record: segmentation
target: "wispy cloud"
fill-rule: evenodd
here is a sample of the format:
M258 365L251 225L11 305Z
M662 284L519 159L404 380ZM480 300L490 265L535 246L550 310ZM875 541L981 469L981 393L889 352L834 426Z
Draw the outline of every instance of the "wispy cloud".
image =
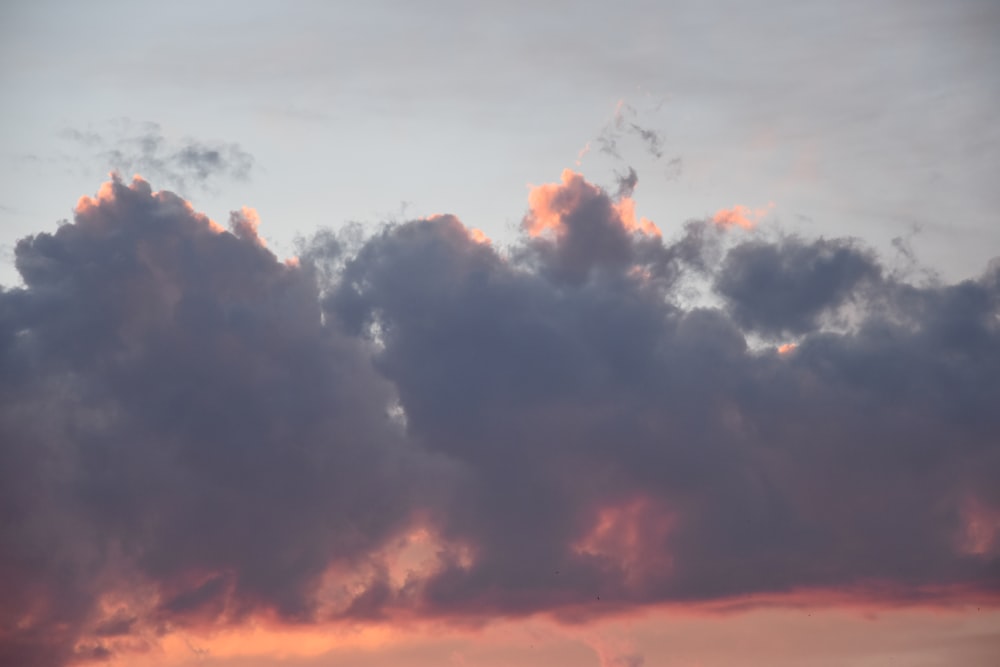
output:
M623 100L618 100L612 118L601 130L595 141L600 151L617 159L623 159L620 150L620 142L627 136L637 137L647 152L657 159L663 157L663 139L659 132L651 128L640 125L638 121L638 112L634 107Z
M78 145L88 153L88 163L95 159L105 161L106 167L126 174L141 173L183 193L196 189L210 189L226 179L241 181L249 179L254 163L253 156L236 143L205 141L189 138L176 138L166 135L159 124L151 122L137 122L127 119L120 119L95 129L91 127L85 129L67 128L60 133L61 137Z

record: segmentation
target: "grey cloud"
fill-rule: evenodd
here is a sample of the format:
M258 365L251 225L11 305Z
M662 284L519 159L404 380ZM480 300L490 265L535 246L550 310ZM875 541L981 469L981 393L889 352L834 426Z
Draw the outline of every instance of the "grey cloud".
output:
M629 129L641 138L650 154L657 158L661 158L663 154L662 145L662 137L655 131L651 129L642 127L635 123L629 123Z
M616 174L616 179L618 184L617 193L617 197L630 197L633 193L635 188L638 183L638 176L635 168L629 167L626 174Z
M90 146L99 146L104 143L104 139L98 132L91 130L80 130L73 128L64 128L59 134L60 137L82 144Z
M638 118L638 111L632 106L620 101L611 120L602 128L595 141L600 151L617 159L623 159L620 150L620 142L627 136L637 137L647 152L656 159L663 158L663 139L660 133L650 128L643 126L631 119Z
M1000 512L1000 414L1000 262L963 283L912 285L893 277L859 241L783 239L740 242L708 221L693 221L665 240L625 229L612 196L580 178L565 176L550 200L560 231L522 239L505 250L477 242L453 215L389 225L373 234L325 232L303 244L299 267L284 265L253 239L217 230L173 195L118 182L58 231L21 240L16 257L25 287L0 292L0 578L7 597L0 603L0 663L56 666L128 650L126 639L152 642L170 627L232 625L264 611L294 623L386 620L398 614L478 622L498 616L545 613L573 621L664 602L744 601L746 596L833 589L870 602L939 604L1000 593L1000 533L981 528ZM435 537L431 567L394 575L384 555L417 527ZM721 308L683 306L676 292L687 278L706 278L726 304ZM747 339L788 332L798 336L794 352L752 347ZM829 328L826 315L850 305L852 326ZM97 602L118 594L122 607L109 617ZM146 599L124 597L137 589L155 592ZM348 574L321 587L330 572Z
M0 625L11 632L0 643L0 663L34 665L70 662L74 644L80 636L96 636L100 647L115 621L100 616L99 596L127 592L133 580L155 581L153 599L135 601L136 629L150 632L162 619L172 624L238 617L265 606L290 619L306 620L315 613L314 586L328 565L362 559L408 519L410 475L421 475L384 411L393 398L391 387L372 372L365 342L340 335L321 323L315 281L309 272L285 266L251 240L216 231L181 200L138 181L131 186L115 181L107 198L77 211L75 223L20 241L15 254L26 287L0 292L2 389L0 486L5 517L0 563L6 594L0 609ZM66 626L65 638L51 629Z
M622 270L631 267L640 267L658 280L672 281L677 275L679 262L694 261L702 249L692 252L689 243L681 242L666 247L656 238L634 233L621 218L617 205L637 184L639 178L631 167L629 173L618 178L618 193L614 199L600 188L587 182L581 175L570 172L564 173L562 187L553 197L542 204L542 210L529 212L522 225L529 230L542 218L549 218L558 213L561 228L555 239L544 235L528 239L514 249L513 254L518 260L529 264L552 280L580 283L596 272L604 272L609 279L620 279ZM701 232L688 229L687 241Z
M715 290L727 300L733 317L742 326L769 335L798 334L816 329L822 316L828 315L849 301L863 295L861 288L865 283L879 283L883 271L871 251L850 240L842 239L821 239L809 242L793 237L778 242L752 241L741 244L729 251L715 279Z
M214 187L219 181L227 179L245 181L250 177L254 163L254 157L237 143L217 142L206 142L191 138L173 139L165 135L159 124L150 122L136 123L125 118L110 124L99 132L93 129L81 130L67 127L60 136L95 152L93 157L104 160L109 168L124 173L136 172L165 183L181 192Z
M632 604L673 599L697 600L808 587L845 587L860 596L919 599L927 586L997 590L997 536L977 548L967 542L968 497L997 507L990 479L999 470L1000 454L988 435L1000 426L988 404L1000 396L997 270L960 286L921 288L882 281L876 258L853 241L741 243L717 271L717 286L770 257L779 271L754 287L784 290L787 308L761 300L762 314L744 322L733 314L749 294L732 290L731 311L667 306L673 283L630 279L643 264L638 242L616 231L606 195L572 180L565 191L585 193L565 216L565 233L520 256L530 270L502 261L491 250L470 242L454 220L408 223L377 235L351 262L328 303L329 312L361 331L366 320L377 322L386 342L375 363L398 388L413 438L462 462L476 480L443 520L446 535L473 541L481 550L476 564L447 566L425 585L425 603L445 614L520 613L586 604L595 598ZM749 349L744 335L762 326L768 331L792 328L804 337L791 355ZM856 296L860 326L852 332L825 331L818 315ZM662 250L662 255L683 255L677 245L713 238L705 224ZM613 525L604 535L587 534L603 517ZM591 240L606 254L589 253Z
M171 158L179 167L191 172L197 180L204 181L216 173L227 173L237 180L245 180L249 175L253 160L250 155L235 145L209 146L196 143L190 143L180 148Z
M665 172L666 180L670 181L679 179L683 172L683 161L681 157L674 157L667 162Z

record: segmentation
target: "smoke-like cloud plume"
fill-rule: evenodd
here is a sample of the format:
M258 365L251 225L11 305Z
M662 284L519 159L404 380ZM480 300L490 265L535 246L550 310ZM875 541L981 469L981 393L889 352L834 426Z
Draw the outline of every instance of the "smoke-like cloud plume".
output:
M1000 589L1000 285L1000 262L960 284L908 284L885 268L877 254L857 240L773 237L701 220L673 230L636 217L630 174L614 196L570 172L532 191L520 239L501 249L448 214L388 226L373 234L323 232L304 245L297 261L282 262L261 242L252 208L232 214L229 232L171 193L115 179L78 203L73 222L19 241L15 260L25 285L0 292L0 663L35 667L64 665L147 649L172 630L237 625L254 619L292 624L377 622L402 616L476 621L542 612L570 621L662 604L741 604L794 592L886 604L941 604L973 599L996 605ZM706 288L700 307L686 305L692 283Z
M75 143L92 153L88 160L102 160L108 169L130 174L140 172L167 184L180 192L211 189L224 180L246 181L250 177L254 163L254 157L238 144L229 142L208 142L188 137L180 139L169 137L159 124L150 122L137 123L127 119L120 119L99 128L83 130L68 128L61 132L62 137Z
M616 106L611 119L601 130L595 140L600 152L621 160L620 143L626 136L633 136L638 138L646 151L655 159L663 158L663 138L659 132L651 128L640 125L636 120L638 113L635 108L623 100L619 100ZM590 149L589 141L576 158L578 167L583 157Z

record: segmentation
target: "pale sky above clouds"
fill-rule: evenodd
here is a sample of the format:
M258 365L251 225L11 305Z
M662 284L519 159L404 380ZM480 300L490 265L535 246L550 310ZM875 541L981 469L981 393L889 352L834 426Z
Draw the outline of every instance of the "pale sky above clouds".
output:
M774 665L990 665L999 651L1000 502L996 404L1000 391L1000 193L1000 4L989 0L686 2L8 2L0 6L0 397L0 592L0 657L34 667L59 667L87 657L140 667L497 665L615 667Z
M655 160L634 136L622 144L621 161L593 149L582 159L582 172L598 183L613 184L613 170L634 166L639 174L638 206L643 214L669 229L735 204L757 207L775 202L771 223L815 233L863 236L890 254L894 237L910 238L919 258L950 276L974 274L1000 245L995 217L1000 201L994 182L1000 159L998 6L991 1L917 2L331 3L222 2L132 3L10 2L3 7L2 73L2 232L7 254L14 239L65 217L79 193L92 193L109 168L138 166L102 155L123 132L115 127L156 122L166 140L235 144L254 158L248 179L216 178L206 189L186 188L195 205L219 219L241 204L257 207L264 221L263 234L282 247L319 226L449 212L501 239L524 215L526 184L552 181L610 121L620 100L636 110L634 121L662 137L663 157ZM105 140L88 145L67 138L67 131L98 134Z

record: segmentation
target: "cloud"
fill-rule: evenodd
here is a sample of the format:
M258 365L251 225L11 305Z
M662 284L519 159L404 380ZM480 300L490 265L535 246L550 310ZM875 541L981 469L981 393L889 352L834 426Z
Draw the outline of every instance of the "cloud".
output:
M673 181L680 179L683 171L683 160L679 157L674 157L668 161L665 171L666 180Z
M712 219L714 223L722 227L726 227L737 226L746 229L753 229L761 219L767 215L769 209L774 207L773 203L766 208L750 209L752 208L742 205L737 205L729 209L721 209L716 212Z
M60 133L63 138L70 140L95 153L93 157L104 161L107 168L124 173L142 172L184 193L192 189L208 189L214 187L218 181L227 179L242 181L249 179L254 163L253 156L236 143L208 142L190 138L175 140L165 135L159 124L150 122L136 123L125 118L104 127L100 132L92 129L82 130L69 127Z
M177 197L136 180L129 186L116 179L77 206L75 223L19 241L15 256L26 287L2 292L2 403L2 504L6 514L0 563L5 593L0 609L0 662L7 664L64 664L78 651L75 641L88 636L107 649L107 623L128 609L137 635L156 634L158 626L237 619L254 609L270 609L281 617L308 620L321 604L308 593L331 565L363 557L408 521L411 462L384 410L392 401L392 388L372 370L364 341L345 337L322 325L315 282L308 271L286 267L249 234L229 235Z
M618 184L617 195L619 198L624 197L631 197L638 183L638 175L634 168L629 167L627 174L616 174Z
M746 605L757 599L837 591L842 599L884 604L942 604L975 599L996 605L1000 591L1000 447L1000 262L961 284L903 283L860 241L786 238L735 241L709 219L654 235L634 215L634 206L567 170L560 181L532 189L521 237L508 248L485 242L451 214L389 225L372 234L325 231L303 245L296 262L283 262L259 242L257 216L240 210L227 231L169 192L115 179L78 203L73 222L19 241L15 258L25 286L0 292L0 589L0 662L42 667L148 649L177 628L229 628L253 620L296 625L425 618L467 622L539 613L573 621L661 604ZM719 307L684 305L693 279ZM795 348L750 345L762 337L795 336ZM641 656L622 653L617 664L641 664Z
M650 128L641 125L633 119L637 118L638 114L637 110L623 100L618 100L612 118L601 130L599 134L594 140L598 147L599 151L618 159L622 159L619 143L627 136L633 136L638 138L647 152L656 159L663 158L663 139L660 133ZM582 159L590 150L590 141L585 146L578 154L576 164L580 166Z
M618 656L606 662L607 667L643 667L645 660L643 656L638 654L630 654L626 655ZM602 666L605 662L602 659Z
M231 231L238 237L253 243L261 247L266 247L265 241L259 237L258 230L260 220L259 215L256 210L250 207L244 206L240 210L231 212L229 222Z
M641 138L648 151L653 157L658 158L662 157L663 153L662 146L662 138L657 132L649 128L645 128L635 123L629 123L629 129Z
M744 329L758 331L768 335L797 334L817 330L822 315L831 315L851 300L865 297L863 286L875 287L882 281L882 268L873 253L854 241L846 239L821 239L809 242L796 238L788 238L778 242L752 241L743 243L730 250L715 277L715 290L728 301L731 315Z

